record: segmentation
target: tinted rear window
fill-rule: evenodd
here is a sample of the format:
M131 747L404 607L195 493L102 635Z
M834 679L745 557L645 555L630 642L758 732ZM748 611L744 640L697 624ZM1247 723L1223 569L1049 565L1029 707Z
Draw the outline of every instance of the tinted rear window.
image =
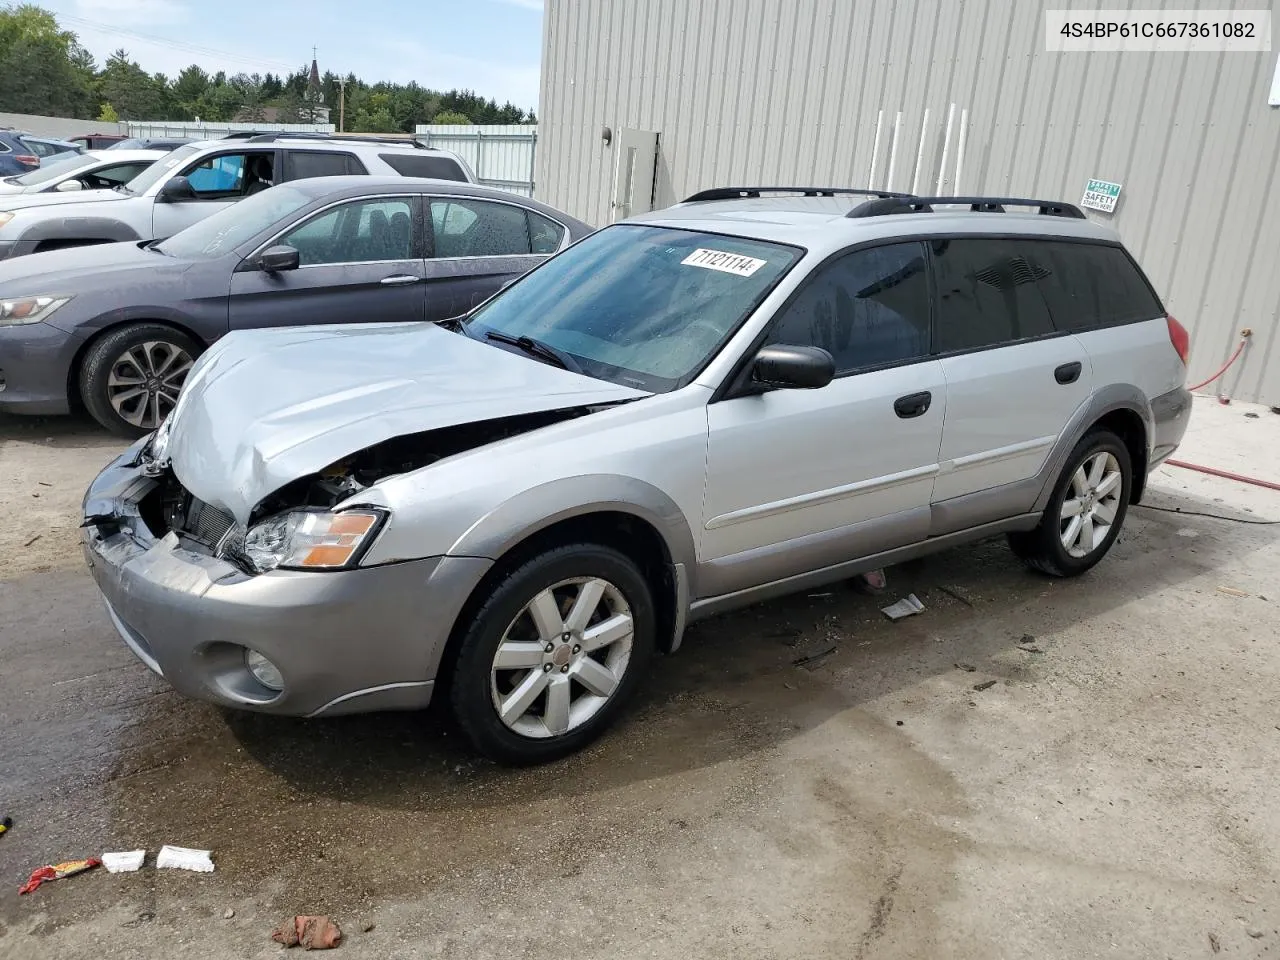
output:
M461 181L466 182L466 177L461 167L454 161L446 157L434 155L424 155L404 153L387 153L378 156L401 176Z
M288 179L300 179L316 177L339 176L351 174L363 174L367 172L355 156L345 153L333 153L314 151L291 151L286 154L288 169Z
M981 238L932 241L938 295L937 350L944 353L986 347L1035 338L1055 332L1045 300L1036 285L1044 275L1044 269L1028 259L1020 241Z
M1163 308L1126 252L1120 247L1095 244L1052 241L1027 241L1022 245L1041 276L1039 283L1058 329L1073 332L1089 330L1152 319L1163 315Z

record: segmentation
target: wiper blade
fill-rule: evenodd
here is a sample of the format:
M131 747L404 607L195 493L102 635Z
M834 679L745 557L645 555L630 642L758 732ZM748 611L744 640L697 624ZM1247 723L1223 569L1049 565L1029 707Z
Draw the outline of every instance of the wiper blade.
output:
M491 330L485 333L486 339L508 344L518 347L528 354L550 362L555 365L572 372L582 374L583 372L580 366L570 355L556 348L525 335L517 337Z

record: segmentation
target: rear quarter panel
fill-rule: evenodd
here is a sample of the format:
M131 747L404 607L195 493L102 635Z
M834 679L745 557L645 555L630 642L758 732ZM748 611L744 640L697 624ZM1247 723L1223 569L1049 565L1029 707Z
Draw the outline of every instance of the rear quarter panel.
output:
M1185 368L1171 343L1166 319L1162 316L1150 320L1075 334L1088 353L1093 366L1095 390L1110 384L1128 383L1138 387L1150 400L1183 386L1185 379Z

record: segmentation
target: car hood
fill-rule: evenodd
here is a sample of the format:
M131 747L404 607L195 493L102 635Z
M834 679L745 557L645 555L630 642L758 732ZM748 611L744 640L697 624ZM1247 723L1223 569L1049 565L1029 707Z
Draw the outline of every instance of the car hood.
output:
M21 195L29 192L32 188L19 184L15 184L7 183L0 179L0 197Z
M196 497L231 514L245 526L256 504L279 488L358 451L395 437L466 423L572 407L619 402L648 396L645 392L567 371L439 327L432 322L404 324L351 324L233 332L220 340L200 358L188 377L178 403L152 444L151 456L170 465L180 482Z
M146 249L139 240L52 250L33 255L0 260L0 292L8 296L31 295L73 295L81 293L103 294L120 289L137 278L128 277L131 270L144 272L149 288L164 274L183 274L191 264Z
M129 195L113 190L89 190L11 195L0 197L0 211L13 211L27 208L81 203L93 201L119 201L129 199Z

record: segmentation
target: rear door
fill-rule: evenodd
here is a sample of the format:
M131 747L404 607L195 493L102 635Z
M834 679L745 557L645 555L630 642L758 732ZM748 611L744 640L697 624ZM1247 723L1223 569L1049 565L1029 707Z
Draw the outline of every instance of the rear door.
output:
M428 228L430 233L430 250L427 265L426 318L435 320L463 314L485 301L510 280L529 270L560 248L565 236L565 227L548 218L517 203L467 197L436 196L429 198Z
M1044 268L1029 258L1023 240L976 236L930 241L936 286L935 341L947 385L947 414L933 499L939 503L1035 477L1070 418L1091 394L1093 375L1087 352L1074 335L1056 330L1037 282L1044 278ZM996 517L984 515L967 518L979 522ZM1016 505L1007 512L1020 512Z
M348 152L308 150L286 150L284 154L284 180L288 181L308 178L367 174L366 168L356 156Z
M420 321L424 315L424 265L418 212L421 198L410 195L386 195L346 201L314 213L267 244L292 246L300 252L299 268L271 274L253 266L254 257L248 258L232 278L229 315L231 329L325 323Z

